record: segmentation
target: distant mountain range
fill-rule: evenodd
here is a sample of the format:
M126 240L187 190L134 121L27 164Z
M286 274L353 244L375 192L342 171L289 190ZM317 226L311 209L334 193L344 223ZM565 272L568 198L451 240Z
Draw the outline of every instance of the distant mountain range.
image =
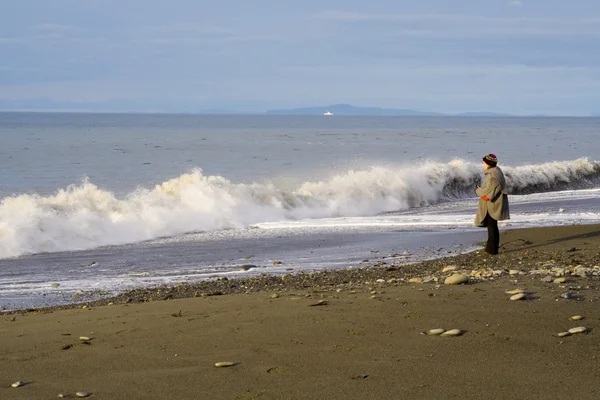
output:
M270 115L322 115L326 112L330 112L334 115L355 116L447 116L452 115L470 117L500 117L509 116L509 114L504 114L492 112L468 112L457 114L448 114L432 112L427 112L408 109L393 109L373 107L358 107L347 104L335 104L335 105L285 109L268 110L265 114Z

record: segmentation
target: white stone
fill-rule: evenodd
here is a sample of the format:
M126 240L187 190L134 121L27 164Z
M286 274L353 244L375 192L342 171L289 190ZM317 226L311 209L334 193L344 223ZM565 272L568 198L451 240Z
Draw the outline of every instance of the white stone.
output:
M237 363L233 362L217 362L216 364L215 362L215 367L219 368L235 366L234 365Z
M442 273L443 272L453 271L457 269L457 266L451 265L449 266L447 266L442 269Z
M462 334L462 331L459 329L450 329L452 330L445 331L445 332L440 335L442 336L458 336Z
M525 299L526 295L525 293L517 293L519 294L512 295L510 298L511 301L513 301Z
M557 336L562 338L563 337L569 336L572 334L569 332L561 332L557 334Z
M17 388L25 385L26 383L24 381L20 380L15 382L11 385L13 388Z
M83 391L79 391L81 392L76 392L75 395L77 397L83 398L91 396L91 393Z
M576 321L584 319L584 317L579 315L574 315L576 316L571 316L569 319L573 321Z
M504 292L507 294L508 294L512 295L524 293L524 290L522 289L514 289L512 290L508 290Z
M587 328L582 326L578 327L572 328L568 330L569 333L574 334L583 333L587 331Z
M457 285L467 283L469 280L468 276L461 274L455 274L445 279L444 283L450 285Z
M79 340L82 341L89 341L93 339L94 338L86 336L83 336L79 337Z
M564 283L566 282L566 278L564 277L560 277L555 279L554 278L553 283Z
M421 284L422 282L423 281L419 278L411 278L410 280L409 278L409 283L417 284Z
M445 329L439 328L435 328L437 329L432 329L427 332L428 335L432 335L434 336L436 335L440 335L444 333L445 331Z

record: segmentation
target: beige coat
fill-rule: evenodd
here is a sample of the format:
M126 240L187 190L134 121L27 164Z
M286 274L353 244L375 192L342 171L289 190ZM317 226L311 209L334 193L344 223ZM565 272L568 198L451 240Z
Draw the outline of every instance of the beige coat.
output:
M484 219L488 213L493 218L497 220L506 220L510 218L509 209L508 196L505 191L506 184L503 172L499 167L492 167L486 170L483 184L481 187L477 187L476 192L479 197L478 209L475 219L475 225L480 226L484 226ZM487 196L489 200L482 199L482 196Z

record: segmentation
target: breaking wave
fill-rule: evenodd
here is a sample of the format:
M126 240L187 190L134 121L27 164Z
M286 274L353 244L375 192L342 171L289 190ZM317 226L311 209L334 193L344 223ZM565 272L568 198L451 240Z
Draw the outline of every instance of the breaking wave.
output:
M149 189L139 189L121 198L87 181L61 189L53 196L21 195L6 197L0 201L0 259L33 253L80 250L103 246L130 243L193 232L243 228L256 223L298 219L367 216L425 206L455 199L473 197L473 186L482 179L481 165L455 160L449 163L429 162L410 167L374 167L358 171L351 170L323 181L308 181L291 188L285 188L273 183L236 183L220 176L205 176L201 170L194 170ZM598 183L600 176L600 162L582 159L571 161L503 168L510 193L519 194L590 187Z

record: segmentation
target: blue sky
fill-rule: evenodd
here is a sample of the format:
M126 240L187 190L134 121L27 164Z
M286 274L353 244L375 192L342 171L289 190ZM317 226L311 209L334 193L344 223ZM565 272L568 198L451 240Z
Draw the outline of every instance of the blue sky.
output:
M169 0L21 0L0 2L0 109L76 109L128 111L193 111L211 109L253 111L339 103L444 112L481 111L487 110L517 114L584 115L600 111L600 2L596 0L559 1L555 0L371 0L339 0L290 2L267 0Z

